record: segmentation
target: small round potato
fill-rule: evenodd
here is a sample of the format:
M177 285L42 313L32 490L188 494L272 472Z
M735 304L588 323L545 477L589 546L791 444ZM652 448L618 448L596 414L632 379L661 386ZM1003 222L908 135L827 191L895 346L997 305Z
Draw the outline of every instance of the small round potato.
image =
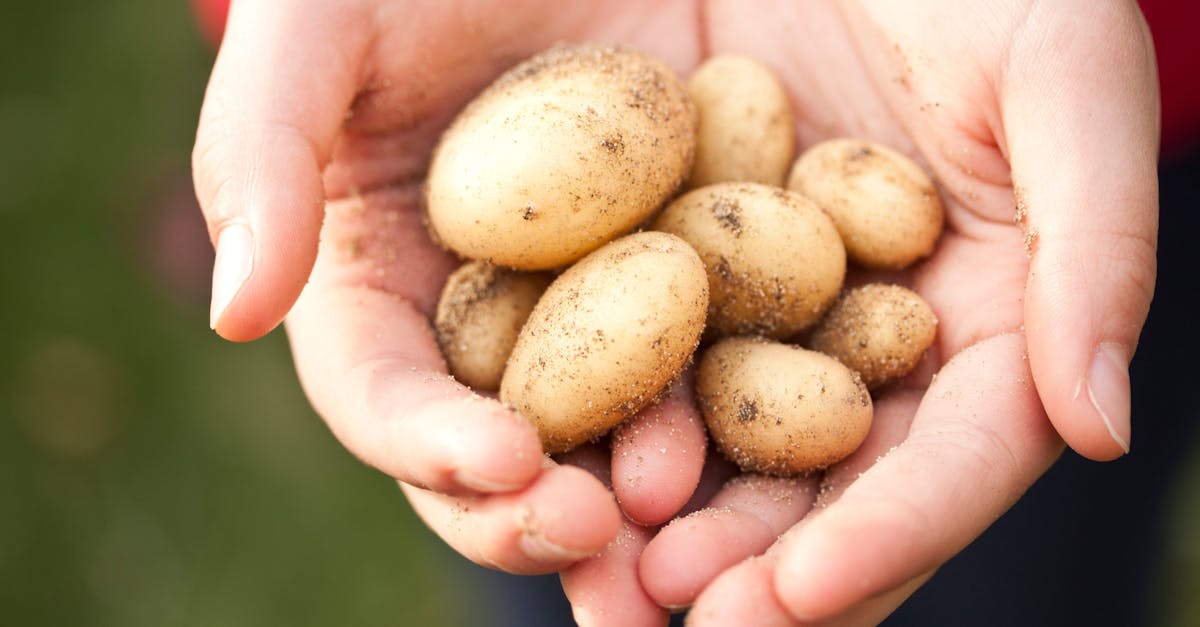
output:
M843 459L859 447L867 435L872 421L873 406L867 389L858 375L832 357L798 347L757 338L729 338L714 345L705 352L698 367L696 390L698 402L714 441L723 453L745 471L788 476L823 468Z
M561 453L602 435L652 401L680 373L693 354L701 336L708 302L707 278L698 255L682 240L666 233L644 232L620 238L585 257L558 277L539 300L517 340L501 382L499 399L515 407L536 426L547 453Z
M868 268L900 269L933 252L943 226L943 208L933 182L918 165L904 155L883 146L856 139L834 139L815 145L800 156L789 175L788 188L807 196L831 215L843 239L850 259Z
M846 253L833 221L813 203L798 194L778 188L752 183L722 183L694 190L673 201L654 223L653 228L680 236L697 250L707 269L710 288L708 325L714 336L754 334L783 339L814 324L832 304L841 289L846 269Z
M646 220L676 192L690 171L694 155L696 116L683 82L662 63L628 49L597 45L563 46L537 55L507 72L470 104L445 132L433 155L424 195L428 219L435 239L461 255L519 269L549 269L571 263Z
M924 353L932 344L936 336L937 320L930 306L915 292L897 285L871 284L846 291L812 333L810 344L813 349L831 355L860 374L868 388L873 390L912 371Z
M696 106L699 120L695 161L688 184L691 189L722 182L755 182L782 187L793 157L795 132L788 95L771 70L753 59L735 55L721 55L709 59L697 69L688 82L688 92Z
M473 261L464 264L449 277L442 291L435 317L436 338L452 374L459 381L481 391L498 390L505 365L522 327L538 299L553 279L549 273L524 273L494 266L483 262Z

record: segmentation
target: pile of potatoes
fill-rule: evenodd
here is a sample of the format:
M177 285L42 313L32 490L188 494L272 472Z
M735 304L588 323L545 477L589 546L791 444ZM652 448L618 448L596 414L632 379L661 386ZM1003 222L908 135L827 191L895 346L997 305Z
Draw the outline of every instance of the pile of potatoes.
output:
M793 162L794 128L787 94L770 71L750 59L724 55L705 62L686 84L661 63L633 50L603 45L559 45L511 69L474 100L447 129L433 155L425 191L428 226L435 240L468 260L447 281L433 323L452 375L481 392L494 391L536 426L547 453L559 453L598 438L657 399L693 360L698 361L695 392L711 436L721 451L746 471L792 476L825 467L852 453L866 437L872 418L871 391L910 372L935 338L936 318L921 297L901 286L876 284L844 289L848 261L866 268L902 269L932 252L942 228L942 207L932 182L918 166L897 152L863 141L842 138L815 145Z

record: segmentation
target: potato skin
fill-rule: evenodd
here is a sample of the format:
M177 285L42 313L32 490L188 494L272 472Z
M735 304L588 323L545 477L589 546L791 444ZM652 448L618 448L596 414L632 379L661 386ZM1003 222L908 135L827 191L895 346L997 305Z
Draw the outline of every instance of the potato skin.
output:
M867 268L892 269L903 268L932 253L943 228L944 214L939 196L930 177L911 159L886 147L858 139L834 139L812 146L798 158L788 179L788 188L805 195L830 214L843 238L849 258Z
M937 319L931 308L917 293L898 285L869 284L848 291L841 296L810 337L810 345L813 349L832 356L860 374L868 388L873 390L912 371L936 337Z
M519 269L547 269L569 264L646 220L676 192L690 171L694 157L696 114L682 81L664 64L629 49L598 45L562 45L541 53L507 72L470 104L447 129L434 153L424 194L430 229L438 241L461 255Z
M702 333L708 300L707 280L699 256L682 240L666 233L644 232L620 238L587 256L558 277L539 300L517 340L500 386L500 400L515 407L536 426L547 453L561 453L602 435L652 401L689 362Z
M696 383L697 398L711 436L721 451L745 471L781 476L792 476L823 468L843 459L859 447L867 435L872 421L873 405L866 387L857 374L829 356L794 346L757 338L727 338L709 348L700 360Z
M772 71L752 58L735 55L719 55L706 60L688 80L688 94L696 105L698 116L696 158L687 186L692 189L720 182L755 182L782 187L795 149L795 129L788 95Z
M673 201L654 223L653 228L680 236L697 250L707 269L710 288L708 325L713 337L753 334L777 339L787 337L812 326L833 303L843 284L846 268L846 250L830 217L801 195L778 188L754 183L722 183L694 190Z
M504 368L520 330L540 297L552 280L550 273L525 273L498 267L477 260L464 264L449 276L440 297L434 321L436 339L446 359L450 373L459 381L481 392L498 390Z

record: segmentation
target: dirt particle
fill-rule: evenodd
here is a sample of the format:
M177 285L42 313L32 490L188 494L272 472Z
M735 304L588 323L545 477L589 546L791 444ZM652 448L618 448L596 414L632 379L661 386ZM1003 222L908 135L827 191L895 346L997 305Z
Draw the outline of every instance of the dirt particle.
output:
M874 153L870 146L862 145L848 155L848 161L860 161L871 157Z
M711 208L712 214L721 226L731 231L735 236L740 236L742 231L741 212L741 208L736 200L730 200L726 198L718 198L713 204Z
M623 154L625 149L625 145L622 136L619 134L604 138L601 143L601 145L605 150L614 155L619 156Z
M738 409L738 418L740 422L750 422L754 420L758 417L758 410L756 402L752 400L744 400L740 405Z

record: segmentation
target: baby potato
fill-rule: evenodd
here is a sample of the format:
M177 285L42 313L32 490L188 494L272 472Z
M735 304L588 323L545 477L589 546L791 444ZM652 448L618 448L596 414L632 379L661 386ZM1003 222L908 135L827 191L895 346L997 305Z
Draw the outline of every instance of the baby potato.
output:
M515 407L536 426L547 453L561 453L602 435L652 401L687 364L701 337L708 300L708 286L703 265L695 252L680 238L665 233L641 232L615 240L579 261L556 279L541 297L520 333L501 382L499 399Z
M924 353L932 344L936 336L937 320L931 308L917 293L898 285L869 284L848 291L840 297L811 335L810 344L813 349L834 357L859 374L869 389L875 389L912 371Z
M933 182L918 165L904 155L880 145L856 139L834 139L815 145L801 155L792 168L787 187L804 195L830 214L842 237L850 259L868 268L895 269L906 267L933 251L943 226L943 208Z
M698 402L714 441L723 453L745 471L782 476L796 475L823 468L843 459L859 447L867 435L873 416L873 405L866 387L859 376L835 359L821 353L763 339L742 337L722 340L706 350L698 366L696 389Z
M553 279L549 273L525 273L498 267L479 261L472 261L464 264L449 277L440 297L434 321L436 339L446 359L451 374L459 381L481 391L498 390L505 365L522 327L538 299Z
M696 106L699 120L696 149L696 158L688 183L688 187L695 188L721 182L756 182L782 187L793 156L795 139L793 119L787 93L770 69L750 58L734 55L720 55L709 59L697 69L688 82L688 93Z
M428 220L434 238L461 255L519 269L547 269L569 264L646 220L676 192L690 171L694 157L696 114L682 81L664 64L629 49L599 45L561 45L533 57L504 74L469 105L444 133L433 155L424 194Z
M714 336L756 334L779 339L812 326L831 305L840 291L846 270L846 253L833 221L812 202L794 192L755 183L723 183L696 189L674 200L652 225L654 229L678 235L696 249L706 266L710 289L708 325Z

